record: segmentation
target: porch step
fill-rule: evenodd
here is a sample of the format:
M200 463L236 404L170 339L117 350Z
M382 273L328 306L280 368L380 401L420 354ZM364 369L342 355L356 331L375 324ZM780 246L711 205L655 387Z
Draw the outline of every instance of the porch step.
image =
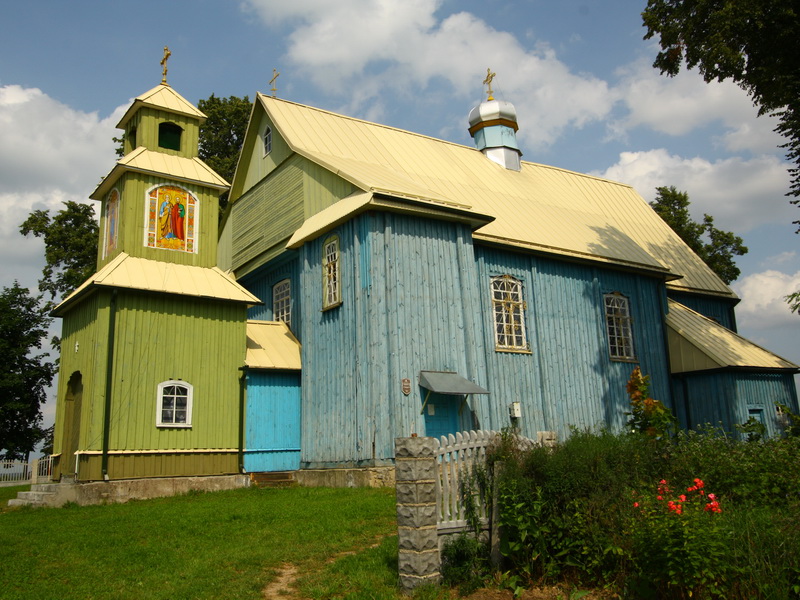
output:
M284 471L282 472L265 472L249 473L250 477L251 485L261 488L274 487L286 487L296 485L295 475L295 471Z
M52 506L51 501L56 499L56 491L58 484L33 484L30 491L18 492L17 498L9 500L7 504L9 507L22 506L42 507L47 506Z

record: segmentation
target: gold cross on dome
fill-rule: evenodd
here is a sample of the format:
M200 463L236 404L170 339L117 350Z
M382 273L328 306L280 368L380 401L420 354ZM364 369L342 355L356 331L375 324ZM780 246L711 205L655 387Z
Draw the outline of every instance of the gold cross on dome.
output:
M162 73L162 84L167 84L167 61L172 54L166 45L164 48L164 54L162 59L160 62L163 68Z
M494 101L493 94L491 85L493 80L496 76L496 73L493 73L490 68L487 68L487 75L482 84L488 85L488 90L487 92L489 101Z
M277 78L280 74L274 67L273 70L273 76L269 83L272 87L270 91L272 92L272 96L275 97L277 90L275 83Z

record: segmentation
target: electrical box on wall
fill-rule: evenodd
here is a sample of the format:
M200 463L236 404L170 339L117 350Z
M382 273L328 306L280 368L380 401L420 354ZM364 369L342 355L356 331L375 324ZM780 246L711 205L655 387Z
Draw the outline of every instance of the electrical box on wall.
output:
M516 419L521 418L521 405L519 401L514 401L509 406L509 415L511 419Z

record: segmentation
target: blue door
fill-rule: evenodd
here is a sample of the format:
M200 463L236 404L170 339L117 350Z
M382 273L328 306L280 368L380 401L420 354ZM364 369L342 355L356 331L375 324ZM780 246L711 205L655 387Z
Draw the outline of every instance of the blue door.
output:
M448 395L435 393L431 392L424 407L424 412L426 431L426 436L431 437L439 437L444 435L453 434L461 430L459 412L461 408L464 397L460 395Z
M298 470L300 465L300 422L301 410L300 373L250 372L247 379L247 398L244 460L245 470L249 472L280 471Z

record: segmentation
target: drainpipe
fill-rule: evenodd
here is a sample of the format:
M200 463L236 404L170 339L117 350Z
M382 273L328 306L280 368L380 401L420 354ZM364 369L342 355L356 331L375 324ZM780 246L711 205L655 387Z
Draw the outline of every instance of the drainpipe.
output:
M102 460L101 464L103 479L109 481L108 470L108 455L110 432L110 423L111 401L113 382L113 369L117 303L117 289L112 292L110 307L108 337L108 345L106 375L105 398L103 429L102 456Z
M247 372L248 368L246 365L239 368L241 372L240 380L239 403L239 420L238 443L238 454L239 472L244 474L244 466L243 462L244 456L244 432L245 410L245 404L247 377Z

